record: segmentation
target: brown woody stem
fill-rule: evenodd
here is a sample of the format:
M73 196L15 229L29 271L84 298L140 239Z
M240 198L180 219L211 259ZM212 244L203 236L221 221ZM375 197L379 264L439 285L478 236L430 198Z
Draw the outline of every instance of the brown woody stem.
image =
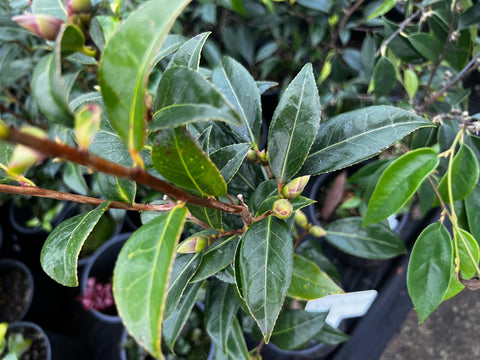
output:
M88 152L60 143L26 134L13 127L9 127L2 135L2 139L17 144L21 144L34 149L50 157L59 158L88 167L93 170L118 177L125 178L147 186L177 200L204 207L214 208L227 213L236 213L240 214L246 211L245 206L224 203L213 198L204 198L193 195L149 174L145 170L138 168L125 167Z

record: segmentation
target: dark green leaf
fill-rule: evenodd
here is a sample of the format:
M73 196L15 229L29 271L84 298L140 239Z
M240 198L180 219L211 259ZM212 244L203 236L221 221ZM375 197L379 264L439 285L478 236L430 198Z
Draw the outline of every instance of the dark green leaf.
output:
M176 66L183 66L191 69L197 71L199 67L201 52L207 38L210 34L210 32L205 32L194 37L183 44L173 56L168 65L167 69Z
M223 240L220 239L214 242L210 247L206 249L203 255L203 259L201 264L197 271L191 280L191 282L203 280L217 273L233 262L238 241L238 237L234 236Z
M477 184L479 177L479 165L474 153L469 146L463 144L455 155L453 159L451 177L451 184L453 201L461 200L470 194ZM438 190L444 202L448 203L450 202L448 194L448 171L441 180L438 186ZM434 206L438 206L440 201L436 198L434 202Z
M194 254L177 254L174 260L170 275L167 297L165 301L164 319L167 319L175 310L182 295L190 280L198 268L199 264L200 264L202 255L199 253Z
M293 242L287 225L281 220L270 216L260 221L255 223L248 228L244 235L239 251L237 267L239 272L234 275L240 279L241 293L244 297L249 310L261 330L266 342L268 342L283 304L291 279L293 264Z
M210 154L210 158L219 170L226 183L229 183L240 167L247 154L251 147L251 145L247 143L241 144L235 144L227 146L217 150Z
M51 122L69 127L73 126L73 115L69 107L64 82L60 73L60 66L57 67L54 54L49 54L42 58L37 64L33 72L31 83L31 87L33 95L39 109L47 118Z
M245 68L239 63L231 58L225 57L212 73L212 82L233 105L240 115L242 119L242 126L232 126L232 129L242 137L246 141L251 142L255 148L260 140L261 120L261 109L260 92L253 78Z
M335 3L334 1L330 0L318 1L320 0L297 0L298 4L311 9L320 11L325 13L329 13L330 10Z
M71 24L64 26L61 30L61 35L57 39L57 48L60 49L60 54L62 58L73 54L80 51L84 48L85 42L85 37L82 31L78 26Z
M276 325L272 335L272 341L279 347L287 350L298 349L306 345L309 341L311 339L320 332L325 324L327 313L310 312L303 310L289 310L280 314Z
M227 343L228 337L234 317L238 308L238 304L234 295L232 285L216 280L212 280L209 284L206 297L205 312L206 329L211 338L217 346L216 350L225 353L227 352Z
M387 259L405 253L405 246L399 237L387 226L382 223L373 224L366 227L362 227L362 219L357 217L338 220L330 224L326 228L327 232L326 239L333 246L349 254L368 259Z
M171 1L167 0L153 0L142 5L134 12L119 26L105 46L99 68L99 82L107 111L113 126L127 146L128 150L134 153L140 150L144 144L145 134L145 114L146 110L145 87L155 56L176 18L190 0Z
M171 211L161 215L138 229L125 244L119 254L114 271L113 288L114 299L120 316L129 333L145 348L156 357L161 358L161 328L169 278L177 243L180 237L187 214L187 209L176 207Z
M272 120L269 130L268 141L268 151L270 158L270 167L277 180L282 183L288 182L300 169L306 158L313 143L319 127L320 121L320 102L317 87L313 73L311 64L307 64L289 85L283 94L275 111Z
M375 18L383 15L389 12L395 6L396 2L396 0L384 0L382 4L371 14L368 16L367 21L371 20Z
M260 206L264 203L265 199L270 198L275 196L278 200L278 182L272 179L264 181L257 186L254 191L249 200L248 204L249 208L252 213L257 213Z
M427 227L420 235L416 241L412 251L407 273L407 285L409 294L416 309L419 316L419 322L423 322L438 306L443 300L448 288L453 261L453 249L450 235L442 223L434 223Z
M164 340L169 349L173 351L175 343L189 317L203 283L199 281L198 283L189 285L186 290L179 304L173 313L163 323L163 328L162 332Z
M473 190L465 199L465 205L468 222L468 226L471 234L476 239L477 243L480 243L480 185L477 184Z
M464 279L470 279L476 274L476 270L478 266L480 257L480 250L478 244L471 234L461 228L460 231L455 233L455 240L457 243L458 254L455 254L459 257L461 274Z
M73 163L67 162L62 173L63 181L66 186L70 189L79 194L85 196L89 193L89 189L84 177L81 172L79 165Z
M216 196L220 196L225 194L227 190L226 184L219 171L212 162L186 130L181 128L168 129L161 132L156 139L156 145L152 151L152 161L155 168L163 177L179 186L206 196L212 195Z
M45 272L56 281L65 286L78 286L77 269L77 262L80 251L85 241L108 207L110 202L106 202L95 209L87 213L83 213L75 216L63 222L59 225L50 233L43 246L40 258L42 267Z
M415 130L424 127L433 126L431 122L410 112L390 106L371 106L366 108L345 113L334 117L327 121L322 123L317 137L299 175L316 174L338 170L372 157Z
M480 22L480 4L476 3L461 14L460 15L459 19L458 30L460 30L468 28L472 26L473 26L477 27Z
M393 88L396 82L396 73L395 68L391 61L387 57L380 57L375 66L372 79L373 85L373 91L375 95L379 97L388 94Z
M421 148L408 152L389 165L380 178L372 195L368 204L367 212L363 221L364 226L383 220L399 211L414 194L425 179L431 172L435 170L439 162L438 154L432 149L428 148Z
M192 205L188 205L189 210L194 217L210 226L211 228L220 230L222 227L222 212L219 210L211 208L203 207Z
M437 62L439 58L443 51L444 44L432 35L425 33L416 33L409 36L408 40L417 51L426 59L433 63Z
M294 298L304 300L311 300L320 298L330 294L339 294L344 292L334 281L313 262L306 258L298 254L294 254L294 263L291 283L287 295Z
M333 327L327 323L325 323L322 329L318 334L313 337L317 342L328 345L337 345L350 339L350 336L337 329Z
M321 246L316 238L309 238L299 244L301 245L296 248L296 252L317 264L319 268L323 271L335 281L341 284L341 278L338 271L333 263L322 252Z

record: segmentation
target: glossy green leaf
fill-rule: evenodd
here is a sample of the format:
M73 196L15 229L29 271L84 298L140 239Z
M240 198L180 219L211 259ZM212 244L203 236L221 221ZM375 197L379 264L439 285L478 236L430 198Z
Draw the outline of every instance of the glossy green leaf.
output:
M181 35L173 34L169 34L166 38L159 51L155 57L154 64L156 64L161 60L167 56L178 50L186 41L186 38Z
M425 179L431 172L435 170L439 162L438 154L432 149L428 148L421 148L409 152L397 159L387 167L381 176L369 201L367 211L363 221L364 226L383 220L399 211L414 194Z
M340 275L338 271L335 266L328 257L323 254L321 245L316 238L311 237L301 242L299 246L296 249L296 253L305 257L309 260L312 261L323 271L336 282L341 284L342 283Z
M425 33L416 33L408 36L408 40L417 51L425 58L433 63L437 62L439 58L443 51L444 44L438 40L435 36Z
M404 87L410 99L414 98L417 92L419 85L419 81L417 76L414 70L410 69L406 69L404 72Z
M174 260L170 275L167 296L165 303L164 314L163 312L164 319L168 318L174 311L178 304L182 295L190 280L195 273L201 261L202 256L199 252L194 254L177 254Z
M159 83L155 103L155 112L152 119L149 123L149 129L152 130L164 129L194 122L207 121L215 120L220 121L230 122L236 125L241 125L242 121L239 115L232 105L201 73L185 67L173 67L166 71L163 75Z
M267 198L262 202L257 211L254 215L259 216L264 213L270 210L272 210L274 202L278 200L278 195L274 196L272 196ZM299 196L294 199L290 201L293 207L293 211L295 211L301 209L314 203L315 201L311 199L301 196Z
M233 262L238 241L238 237L234 236L228 238L216 240L213 244L204 251L202 262L197 271L190 282L194 282L206 279L211 276L212 276L226 267Z
M125 244L119 254L114 271L113 286L113 293L118 312L129 333L146 349L155 357L163 359L161 351L161 330L166 297L170 273L175 253L176 246L181 234L188 210L177 206L171 211L161 215L138 229Z
M212 280L209 284L206 297L205 314L206 329L211 338L215 343L217 347L216 350L220 352L227 353L227 342L233 319L237 311L238 306L232 285L223 282L218 280Z
M456 295L465 288L465 285L458 281L454 266L452 266L450 275L450 279L448 287L443 300L446 300Z
M146 108L145 93L145 88L154 58L175 20L182 10L189 2L189 0L170 1L166 0L152 0L137 8L117 29L105 46L99 68L99 82L107 111L113 126L127 146L129 151L138 152L144 144L146 126L145 119Z
M44 14L53 16L66 21L67 15L66 7L64 1L60 0L36 0L32 2L32 14Z
M314 336L314 340L320 343L328 345L337 345L350 339L350 336L346 334L334 327L325 322L325 324L320 332Z
M203 151L189 133L184 129L180 128L163 130L156 138L156 145L152 151L152 161L155 168L163 177L181 187L206 196L212 195L216 196L220 196L225 194L227 190L226 184L219 171L213 163Z
M60 49L60 54L62 58L73 54L82 50L85 44L85 37L82 31L78 26L71 24L64 26L61 30L61 35L57 39L57 48Z
M457 243L458 252L458 256L460 261L460 268L461 274L464 279L470 279L476 274L476 270L478 266L480 258L480 250L478 244L471 234L461 228L460 231L455 233L455 240Z
M389 227L382 223L373 224L366 227L362 227L362 219L358 217L341 219L329 224L326 228L327 232L326 239L331 245L349 254L368 259L387 259L402 254L406 252L405 246L402 241Z
M382 4L367 18L367 21L371 20L377 17L384 15L390 11L395 5L397 1L395 0L384 0Z
M60 66L57 67L54 54L50 54L40 59L34 69L31 82L31 88L33 96L41 113L52 123L59 124L69 127L73 126L73 115L69 107L64 82L60 73Z
M419 322L423 322L438 306L443 300L449 285L451 271L453 264L453 250L451 238L446 228L440 223L434 223L424 229L414 244L411 255L407 273L407 285L408 291L419 317Z
M474 153L469 146L463 144L455 155L453 159L451 176L452 196L454 201L463 199L469 195L477 184L479 177L479 165ZM441 180L438 186L438 190L444 202L449 203L448 188L448 171ZM438 206L440 201L436 198L434 202L434 206Z
M327 121L322 123L317 137L299 175L316 174L338 170L372 157L415 130L419 128L433 126L430 121L405 110L389 106L372 106L349 112L336 116Z
M300 169L306 158L316 136L320 123L320 102L317 87L313 73L311 64L307 64L289 85L283 94L275 111L273 116L268 135L268 151L270 159L270 167L273 174L279 182L284 183L293 178Z
M199 67L200 61L201 52L210 32L207 32L197 35L183 44L173 56L168 65L167 69L176 66L183 66L191 69L197 71Z
M271 179L262 182L256 186L252 195L250 196L248 205L251 212L253 213L257 213L260 206L264 203L266 198L276 197L278 200L278 183L275 179Z
M251 145L247 143L240 143L227 146L217 150L210 154L210 158L219 170L222 176L228 184L240 167L244 160L247 154L251 147Z
M274 217L270 216L251 225L244 234L238 256L238 272L235 277L240 278L242 288L241 291L250 312L261 330L266 342L268 342L283 304L291 280L293 264L293 242L288 227L285 222Z
M303 310L288 310L281 313L278 320L272 335L272 340L276 345L282 349L288 350L299 349L306 345L309 341L311 339L321 331L325 323L327 312L310 312Z
M201 281L188 286L179 304L173 313L163 323L163 327L162 331L163 339L170 350L173 351L176 341L188 319L203 283Z
M83 176L80 169L80 166L76 164L68 162L65 165L64 169L62 173L62 179L65 185L70 189L78 194L86 196L89 192L89 189L84 177Z
M246 344L242 328L238 319L237 318L233 318L232 324L227 341L227 346L228 360L242 360L250 358L249 352Z
M211 208L197 206L188 204L189 210L194 217L208 225L212 228L218 230L222 229L222 212L219 210Z
M344 292L335 282L312 261L298 254L294 254L294 263L291 283L287 295L290 297L303 300L311 300L320 298L330 294L339 294Z
M232 129L241 136L244 141L251 142L255 148L260 140L261 120L261 110L260 91L252 76L249 73L241 64L231 58L225 57L212 73L212 82L233 105L240 115L242 119L242 126L232 126Z
M396 73L395 68L391 61L385 56L380 57L375 66L372 79L373 91L375 96L379 97L388 94L392 90L395 85L396 81Z
M43 270L53 279L63 285L72 287L78 286L77 269L77 262L80 251L85 241L108 207L110 202L106 202L95 209L87 213L83 213L75 216L63 222L59 225L50 233L43 246L40 259Z
M465 203L466 213L468 221L468 227L472 236L476 239L477 243L480 243L480 185L477 184L473 190L465 199Z
M102 116L102 121L101 128L95 137L89 148L89 151L106 159L124 166L132 166L133 162L129 152L124 143L117 133L112 128L107 118ZM98 173L98 184L101 191L105 198L114 201L119 201L127 203L133 203L135 198L136 190L136 183L126 179L116 177L102 173Z

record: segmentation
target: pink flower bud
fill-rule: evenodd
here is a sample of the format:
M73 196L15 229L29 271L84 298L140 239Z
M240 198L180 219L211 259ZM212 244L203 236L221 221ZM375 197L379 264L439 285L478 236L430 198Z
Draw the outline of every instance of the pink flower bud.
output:
M295 179L289 182L288 184L284 186L282 190L282 194L285 198L289 199L293 199L297 197L302 193L310 178L310 175L306 175Z
M81 14L90 13L92 10L92 5L90 0L66 0L67 13L69 17L73 14Z
M207 237L200 235L196 235L198 236L193 236L185 240L177 246L177 253L197 253L203 250L208 247L211 243L211 239Z
M77 140L79 147L83 150L87 150L94 138L98 131L100 127L101 117L102 110L100 106L93 104L87 104L75 113L75 132Z
M293 211L293 207L289 200L285 199L280 199L274 202L272 210L273 210L273 215L277 217L277 218L284 219L288 218L292 215Z
M55 40L58 34L63 23L63 20L57 18L49 15L37 14L39 15L29 14L25 14L12 17L12 20L18 23L19 25L35 34L37 36L47 40Z

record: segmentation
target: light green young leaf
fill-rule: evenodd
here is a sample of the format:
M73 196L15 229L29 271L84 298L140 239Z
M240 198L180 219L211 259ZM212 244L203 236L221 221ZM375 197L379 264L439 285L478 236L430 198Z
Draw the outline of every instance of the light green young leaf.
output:
M369 201L367 211L362 224L364 226L383 220L399 211L410 198L411 198L428 175L437 167L439 160L437 153L433 149L425 148L421 148L409 152L400 157L388 166L381 176Z
M255 148L260 140L261 120L261 108L260 91L256 82L246 69L239 63L231 58L225 57L212 73L212 82L225 96L231 102L242 118L242 126L232 126L232 129L241 136L243 140L252 144Z
M180 237L187 214L187 209L176 206L172 211L161 215L138 229L125 244L119 254L114 271L113 286L114 299L120 316L129 333L146 349L156 358L163 359L161 348L161 331L166 297L170 274L177 244Z
M110 203L106 202L95 209L87 213L83 213L75 216L63 222L59 225L50 233L43 246L40 257L41 264L44 271L53 279L63 285L72 287L78 286L77 269L77 262L80 251L85 241L108 207Z
M175 66L183 66L189 68L193 70L198 71L200 62L201 52L210 32L205 32L194 37L183 44L173 56L168 65L167 68L168 69Z
M304 300L311 300L320 298L330 294L339 294L344 292L334 281L313 262L306 258L298 254L294 254L294 263L291 283L287 295L294 298Z
M155 168L163 177L181 187L195 192L201 195L207 196L212 195L217 196L221 196L225 194L227 190L227 186L219 171L213 163L203 151L189 133L184 128L178 128L174 129L168 129L161 132L156 139L156 145L152 151L152 161Z
M480 245L480 185L477 184L473 190L465 199L465 205L466 213L468 221L468 227L472 235Z
M261 330L266 342L268 342L283 304L291 280L293 264L293 244L289 229L285 222L274 217L270 216L251 225L244 234L238 253L238 259L235 264L236 270L237 286L241 286L240 295L244 297L249 310Z
M59 67L57 67L55 57L53 53L42 58L37 64L34 69L31 82L31 88L33 96L41 112L46 116L48 120L56 124L61 124L68 127L72 127L74 117L69 107L65 88L65 84L61 76Z
M202 74L194 70L184 67L178 67L171 68L164 73L159 83L157 93L155 99L155 112L152 119L149 123L149 130L155 130L167 128L195 122L214 120L228 122L238 125L242 125L242 119L231 103Z
M460 263L460 268L461 274L464 279L470 279L476 274L480 258L480 250L478 244L471 234L461 228L459 232L454 233L455 241L457 242L458 254L455 254L459 257Z
M463 199L471 193L477 184L479 177L479 165L475 155L471 148L467 144L463 144L453 158L451 178L452 196L454 201ZM449 203L448 188L448 171L441 180L438 186L438 190L444 202ZM440 204L437 197L434 202L434 206L438 206Z
M367 18L367 21L371 20L377 17L384 15L390 11L395 5L397 1L395 0L384 0L382 4Z
M419 81L417 76L414 70L410 69L406 69L404 72L404 82L403 84L406 91L410 99L413 99L417 92L419 85Z
M272 172L278 181L282 183L288 182L299 171L303 164L315 139L320 123L320 100L311 64L307 64L288 86L281 98L273 116L268 135L268 151L270 159L270 167Z
M189 2L189 0L172 1L168 0L153 0L142 5L127 18L117 29L105 46L99 68L99 82L107 111L113 126L127 146L128 150L133 154L137 153L142 147L144 143L146 126L145 119L146 106L145 95L145 88L150 70L157 52L178 15Z
M443 300L448 289L453 262L453 250L451 238L446 228L440 223L435 223L428 226L420 235L416 241L412 251L407 273L407 285L408 291L419 317L419 323L423 322L438 306Z
M386 57L382 56L378 60L375 66L372 79L371 86L373 85L373 93L378 97L388 94L392 90L395 85L396 81L396 73L395 68L392 62Z
M362 227L362 219L358 217L341 219L329 224L326 228L327 232L326 239L329 244L349 254L368 259L388 259L406 252L405 246L401 239L387 226L382 223L373 224L366 227Z
M341 169L372 157L393 144L418 128L434 126L430 121L405 110L389 106L372 106L349 112L336 116L321 124L318 135L302 168L299 175L318 174Z

